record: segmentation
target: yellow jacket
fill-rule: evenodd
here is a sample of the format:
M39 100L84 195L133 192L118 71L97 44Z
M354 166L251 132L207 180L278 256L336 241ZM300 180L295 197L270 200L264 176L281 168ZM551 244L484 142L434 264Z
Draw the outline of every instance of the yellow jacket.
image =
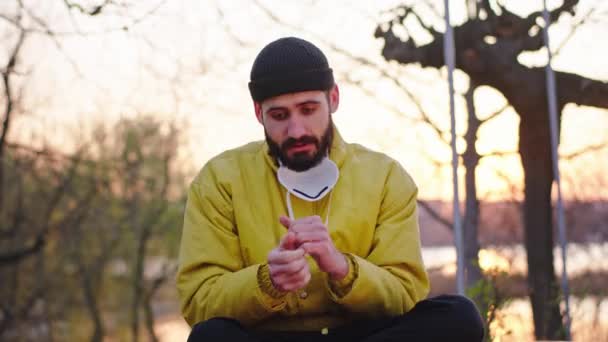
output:
M427 296L429 288L428 278L422 263L416 205L417 188L412 179L398 163L383 154L371 151L359 145L345 143L335 129L330 156L340 170L340 179L333 190L328 229L337 248L354 260L357 271L350 290L341 296L335 293L328 284L328 278L310 258L312 279L305 289L276 298L263 291L258 281L258 268L267 261L268 252L277 246L286 229L279 223L279 217L287 214L284 189L276 179L277 166L268 154L267 144L261 140L223 153L208 162L190 185L181 243L177 281L182 313L190 325L215 317L230 317L258 330L314 330L341 325L355 318L401 315ZM325 220L330 195L317 202L306 202L292 195L291 199L295 217L318 215Z

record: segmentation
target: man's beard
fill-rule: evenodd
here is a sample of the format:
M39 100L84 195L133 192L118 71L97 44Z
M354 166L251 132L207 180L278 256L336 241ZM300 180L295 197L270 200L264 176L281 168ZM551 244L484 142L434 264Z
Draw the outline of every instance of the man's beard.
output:
M280 161L283 165L292 170L298 172L305 171L319 164L323 158L327 156L328 152L333 140L333 125L331 117L330 118L326 129L320 140L313 136L304 136L298 139L289 138L280 145L272 140L265 130L266 141L269 147L269 152L270 156ZM310 143L315 145L316 150L311 157L308 152L295 153L291 159L287 153L289 149L298 143L302 143L306 144Z

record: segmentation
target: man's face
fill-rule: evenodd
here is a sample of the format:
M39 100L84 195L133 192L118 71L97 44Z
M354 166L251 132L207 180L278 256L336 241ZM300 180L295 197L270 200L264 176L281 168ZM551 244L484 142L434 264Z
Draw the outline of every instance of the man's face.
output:
M318 164L326 155L333 137L331 114L337 110L339 99L339 92L336 85L329 91L308 91L281 95L265 100L261 103L255 103L256 115L259 121L264 127L267 142L272 156L279 159L284 165L295 171L304 171Z

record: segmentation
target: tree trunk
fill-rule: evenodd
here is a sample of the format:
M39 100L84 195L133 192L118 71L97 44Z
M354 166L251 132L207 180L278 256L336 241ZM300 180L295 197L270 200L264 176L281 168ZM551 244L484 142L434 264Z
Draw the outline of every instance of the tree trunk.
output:
M479 247L478 234L479 212L479 203L476 190L476 170L479 160L479 156L476 150L475 144L479 127L481 122L476 115L474 100L474 93L477 86L472 80L465 97L468 111L468 125L465 137L467 147L463 155L463 162L465 169L465 210L463 224L464 260L465 260L465 284L467 288L475 285L482 279L482 275L479 265L478 259ZM484 305L478 301L482 299L477 297L478 304Z
M149 338L151 342L158 342L159 340L155 333L154 328L154 315L152 307L152 299L153 291L152 289L148 291L148 294L144 298L143 306L144 310L144 313L146 328L148 332Z
M18 309L17 304L17 290L19 286L19 270L21 262L17 260L17 262L7 267L9 269L2 275L7 275L4 279L8 285L7 303L1 303L4 317L0 321L0 340L4 333L10 330L15 322Z
M535 333L536 339L561 339L565 338L559 307L560 298L553 263L553 240L551 197L551 190L553 179L549 129L544 120L533 120L540 115L546 115L547 111L544 107L540 114L520 112L520 138L519 149L525 177L525 196L523 206L523 220L525 228L525 243L527 254L529 293L533 311Z
M145 243L142 238L139 238L137 242L135 261L134 275L133 279L131 311L131 329L132 341L138 341L139 337L139 310L142 296L143 284L143 267L145 252Z
M87 274L86 270L82 270L81 274L83 287L83 291L87 309L91 318L94 327L94 331L90 339L91 342L101 342L105 334L100 311L91 277L91 275Z

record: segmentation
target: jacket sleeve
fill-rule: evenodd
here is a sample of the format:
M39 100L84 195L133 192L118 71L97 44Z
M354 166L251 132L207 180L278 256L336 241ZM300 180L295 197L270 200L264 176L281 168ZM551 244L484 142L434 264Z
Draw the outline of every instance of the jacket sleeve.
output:
M260 265L245 266L241 254L237 232L234 221L230 187L219 182L210 167L206 166L190 187L185 211L177 277L177 288L179 293L182 315L191 326L201 321L216 317L225 317L235 319L246 325L255 323L282 309L285 305L284 299L274 298L262 291L258 283L258 271Z
M376 226L372 248L368 256L364 258L356 255L349 255L355 262L355 278L350 285L350 290L341 296L332 290L331 283L328 290L333 300L351 311L372 317L401 315L407 312L419 301L427 296L429 289L429 280L422 261L417 212L417 188L412 179L398 163L394 162L386 180Z

